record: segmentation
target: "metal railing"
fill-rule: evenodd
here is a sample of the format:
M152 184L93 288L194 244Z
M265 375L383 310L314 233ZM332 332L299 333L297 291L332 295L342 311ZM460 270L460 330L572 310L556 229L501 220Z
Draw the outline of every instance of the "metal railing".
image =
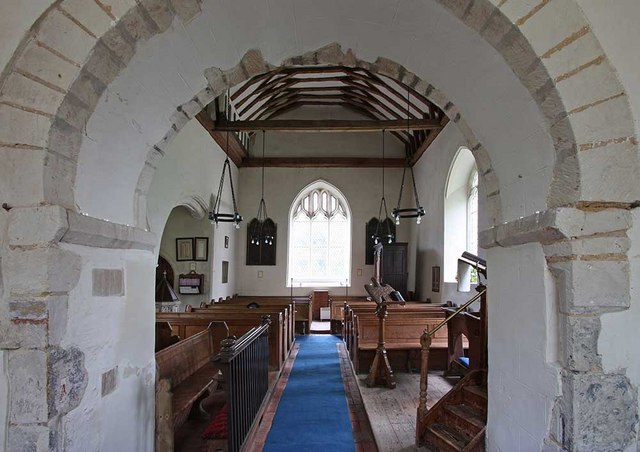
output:
M267 393L268 388L269 348L268 333L271 321L270 316L264 315L260 326L253 328L238 339L230 338L223 340L221 349L218 357L224 380L224 386L227 396L228 422L228 452L236 452L240 450L245 439L252 426Z
M423 334L427 334L429 337L433 337L437 331L438 331L443 327L456 316L460 313L465 310L474 302L480 299L486 292L486 288L481 290L478 294L473 297L464 304L458 308L449 316L430 331L425 330Z
M478 293L458 308L430 331L425 330L420 339L421 347L421 360L420 383L420 387L418 411L418 422L427 412L428 369L429 353L432 337L453 319L468 308L473 303L479 300L481 301L481 319L485 315L483 312L485 308L484 305L486 301L486 294L487 290L485 286L481 285L477 287ZM487 332L482 330L481 335L484 336ZM480 327L486 329L486 324ZM482 346L486 348L486 343Z

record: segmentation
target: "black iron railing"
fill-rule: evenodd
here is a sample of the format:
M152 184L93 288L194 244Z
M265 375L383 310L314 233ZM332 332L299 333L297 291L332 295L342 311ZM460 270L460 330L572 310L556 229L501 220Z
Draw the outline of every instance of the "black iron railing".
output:
M239 451L260 409L268 390L269 349L268 332L271 321L269 316L263 316L261 325L253 328L238 339L229 338L222 341L220 353L218 357L224 380L224 387L227 394L228 420L228 452L235 452Z

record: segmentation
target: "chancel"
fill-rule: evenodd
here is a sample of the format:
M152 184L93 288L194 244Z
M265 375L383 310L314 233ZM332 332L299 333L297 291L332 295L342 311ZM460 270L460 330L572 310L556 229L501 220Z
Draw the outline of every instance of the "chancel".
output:
M156 0L4 0L0 8L0 451L434 450L449 451L636 451L640 446L640 364L635 335L640 318L638 139L640 2L589 0L270 1ZM379 308L365 288L372 279L406 301Z

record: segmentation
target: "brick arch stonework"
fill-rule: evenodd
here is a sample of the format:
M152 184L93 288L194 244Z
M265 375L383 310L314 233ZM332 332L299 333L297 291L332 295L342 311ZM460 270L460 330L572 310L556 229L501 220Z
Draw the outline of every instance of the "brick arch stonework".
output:
M513 246L534 242L542 243L549 268L557 281L562 375L562 393L554 408L554 419L548 441L549 446L574 450L623 450L632 443L637 427L637 394L623 370L605 373L597 349L601 314L628 309L630 301L627 229L632 225L628 210L639 196L632 174L637 174L637 144L628 99L613 69L577 4L573 1L529 3L512 0L435 0L496 49L527 89L542 112L555 147L556 159L547 210L503 224L500 216L498 181L492 173L487 154L450 102L403 67L383 58L368 64L332 45L282 64L320 63L365 65L374 71L414 85L444 108L470 142L488 186L496 187L487 194L497 200L492 213L493 227L481 233L484 248ZM105 89L134 57L137 43L167 30L175 19L190 21L200 13L201 0L90 1L80 2L58 0L44 13L17 49L2 78L0 96L0 146L8 152L19 171L6 200L12 207L8 222L8 247L3 250L3 275L13 308L9 314L16 342L24 345L9 357L9 379L21 379L19 368L28 362L41 373L43 392L37 395L41 408L26 415L23 410L33 388L14 383L9 414L12 429L40 438L44 428L53 442L60 427L54 420L77 407L86 386L83 356L79 351L52 343L48 328L50 297L64 298L76 284L82 263L78 255L59 245L63 242L108 248L152 250L154 240L143 229L111 224L77 214L73 190L83 131ZM183 105L164 141L168 142L186 121L219 93L268 67L256 54L250 51L239 65L228 71L211 70L206 74L210 87ZM153 162L163 154L163 142L151 149L138 185L138 226L143 225L144 196L154 169ZM75 385L65 390L55 375L72 366ZM38 267L26 280L19 269ZM617 275L609 280L594 276L594 267L600 275ZM42 337L34 334L34 328L44 328ZM565 21L551 21L549 17L564 17Z

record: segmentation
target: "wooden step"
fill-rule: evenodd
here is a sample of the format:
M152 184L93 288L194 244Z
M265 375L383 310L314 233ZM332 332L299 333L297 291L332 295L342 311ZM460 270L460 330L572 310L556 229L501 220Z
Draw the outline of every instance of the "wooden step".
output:
M472 437L479 433L486 426L486 416L485 412L473 406L466 404L456 404L454 405L445 405L444 409L445 415L445 420L446 424L464 432L469 436Z
M477 408L486 413L487 407L487 391L485 387L471 385L469 386L464 386L463 391L463 399L466 404L471 405Z
M435 423L427 428L426 440L439 451L444 452L461 452L467 445L470 441L470 438L460 431L452 427L442 423Z

